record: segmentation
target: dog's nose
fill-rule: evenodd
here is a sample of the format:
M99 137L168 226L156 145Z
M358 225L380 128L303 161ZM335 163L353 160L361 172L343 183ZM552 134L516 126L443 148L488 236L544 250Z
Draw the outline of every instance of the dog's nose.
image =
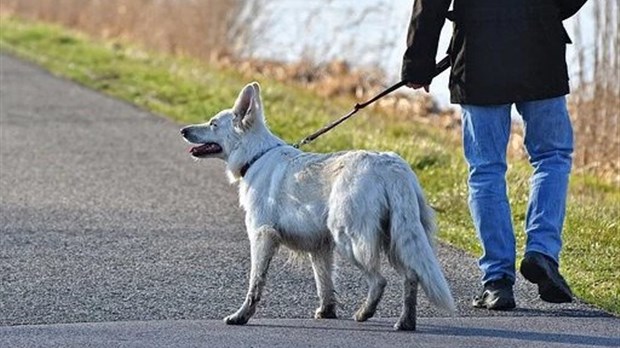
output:
M180 134L181 133L183 137L186 137L188 130L187 128L183 128L180 130Z

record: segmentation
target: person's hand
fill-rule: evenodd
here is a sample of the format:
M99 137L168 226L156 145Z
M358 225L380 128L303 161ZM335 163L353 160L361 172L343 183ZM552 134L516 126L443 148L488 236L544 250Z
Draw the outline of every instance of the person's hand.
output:
M429 85L426 85L414 83L407 83L407 85L406 86L415 90L422 88L428 93L429 91Z

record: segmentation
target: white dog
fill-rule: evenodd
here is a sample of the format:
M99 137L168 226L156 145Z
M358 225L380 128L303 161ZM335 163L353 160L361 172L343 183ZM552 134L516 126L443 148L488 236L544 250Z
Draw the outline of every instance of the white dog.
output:
M190 149L191 155L197 158L219 158L227 162L226 172L232 182L239 182L240 203L246 213L245 221L251 246L251 268L249 290L243 304L237 312L225 318L227 324L244 325L255 312L265 281L270 261L280 245L308 254L313 267L320 304L314 318L336 318L336 301L333 283L333 254L334 248L366 274L369 289L366 301L353 317L358 321L364 321L373 316L383 293L386 281L380 272L381 253L385 251L391 264L404 278L402 315L394 327L399 330L415 330L417 287L419 282L433 304L450 311L454 311L454 302L432 246L432 240L435 227L433 211L427 204L417 179L407 163L394 153L381 153L365 151L352 151L329 154L305 153L287 144L271 133L265 124L259 84L251 83L242 90L232 109L223 110L205 124L187 126L180 131L188 142L199 145Z

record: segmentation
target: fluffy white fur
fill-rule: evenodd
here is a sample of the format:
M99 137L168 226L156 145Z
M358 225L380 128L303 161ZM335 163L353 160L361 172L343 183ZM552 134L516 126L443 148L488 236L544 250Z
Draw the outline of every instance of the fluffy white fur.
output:
M225 319L226 324L245 324L254 313L262 291L270 261L280 245L309 254L315 276L320 305L315 314L315 318L336 318L336 302L333 283L333 251L336 250L360 269L367 277L369 288L367 299L355 315L356 320L363 321L373 316L387 282L380 272L380 255L385 252L391 264L403 278L403 312L394 328L401 330L414 330L418 281L432 303L449 311L454 311L454 301L433 249L432 242L435 226L433 211L427 204L417 178L407 163L395 154L364 151L352 151L327 154L307 153L288 145L269 131L265 124L259 85L253 82L242 90L233 108L220 112L207 123L185 127L181 132L187 141L194 144L217 144L213 153L199 154L199 157L214 157L226 160L228 177L239 184L240 203L246 213L245 221L251 246L251 269L249 289L245 300L239 310ZM242 168L254 160L245 175L241 177Z

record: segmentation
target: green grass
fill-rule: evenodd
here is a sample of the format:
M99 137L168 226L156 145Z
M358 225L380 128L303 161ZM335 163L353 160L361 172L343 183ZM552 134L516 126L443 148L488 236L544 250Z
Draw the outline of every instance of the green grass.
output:
M2 19L0 26L0 49L40 64L54 73L166 116L184 124L204 121L223 108L231 106L239 90L249 80L234 71L223 70L186 58L172 57L145 51L130 45L92 40L80 34L55 26L30 23L12 19ZM357 116L305 149L321 152L358 148L395 151L407 160L417 173L432 205L438 210L439 236L443 241L464 249L477 256L481 249L472 227L467 207L466 169L458 140L444 134L438 129L378 112L363 111ZM587 301L616 314L620 313L620 240L619 215L620 189L587 176L573 176L564 235L565 245L562 256L562 270L577 295ZM355 101L349 99L325 100L301 88L255 76L262 83L265 108L268 121L274 132L287 141L296 142L330 120L349 110ZM524 238L523 227L528 191L529 165L522 161L513 161L508 174L511 201L519 251L523 250Z

